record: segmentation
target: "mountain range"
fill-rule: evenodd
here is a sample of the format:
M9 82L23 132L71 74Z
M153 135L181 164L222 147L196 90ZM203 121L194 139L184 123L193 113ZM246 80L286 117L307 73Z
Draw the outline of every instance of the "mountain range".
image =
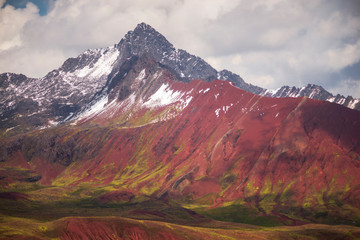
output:
M37 239L59 238L66 239L98 238L107 239L273 239L277 237L281 239L355 239L360 237L360 135L360 112L345 106L358 107L358 100L332 95L319 86L309 85L300 89L285 87L275 91L267 90L246 83L241 77L226 70L218 72L203 60L184 51L175 49L163 36L147 24L141 23L114 46L102 49L88 50L77 57L66 60L60 68L52 71L42 78L28 78L23 75L7 73L0 75L1 95L0 180L0 217L4 227L0 227L0 236L19 239L25 236Z
M52 71L42 78L29 78L21 74L6 73L0 74L0 124L2 132L16 133L28 130L34 127L44 127L53 125L68 119L91 101L94 95L102 89L108 79L109 74L133 56L139 56L145 53L149 54L159 63L170 70L178 81L188 82L194 79L201 79L207 81L212 81L216 79L231 81L239 88L252 93L269 97L301 97L306 96L310 98L338 103L353 109L360 110L360 100L349 96L345 98L339 94L335 96L325 90L320 86L310 84L305 87L299 88L285 86L275 90L269 90L246 83L240 76L227 70L217 71L202 59L190 54L184 50L174 48L172 44L162 35L150 26L142 22L132 31L128 32L120 42L111 47L88 50L74 58L70 58L58 69Z

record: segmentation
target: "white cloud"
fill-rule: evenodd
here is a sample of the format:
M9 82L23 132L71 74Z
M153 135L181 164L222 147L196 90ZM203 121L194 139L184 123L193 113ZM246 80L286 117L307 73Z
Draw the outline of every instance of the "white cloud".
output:
M327 66L333 70L340 70L345 67L357 62L360 60L360 40L359 40L354 44L347 44L340 47L340 48L330 49L326 52Z
M343 79L341 80L341 84L338 85L333 87L330 87L328 90L333 93L341 93L345 92L349 95L358 97L360 92L360 78L355 80L353 79Z
M25 74L30 77L38 77L43 76L50 71L59 67L66 58L63 54L63 51L55 49L54 50L48 49L45 50L20 48L14 48L16 49L9 50L0 55L0 66L1 72L8 72L21 73ZM41 73L37 76L36 73ZM4 68L4 70L1 69Z
M38 10L36 6L29 2L26 9L20 10L15 10L12 6L8 6L0 10L0 27L1 25L0 32L0 51L4 51L13 48L18 47L22 45L22 31L24 26L26 22L37 17L38 15ZM3 0L0 2L0 6L4 6L3 5L5 1Z
M237 54L232 58L231 62L232 60L232 64L237 65L239 65L243 63L243 57L242 59L241 55Z
M309 83L319 84L332 89L340 89L342 94L354 93L350 88L345 89L340 87L342 83L326 77L360 60L360 16L354 12L356 1L349 0L339 1L327 1L323 0L309 1L276 0L268 1L256 0L250 1L218 0L200 1L184 0L155 1L135 0L101 0L97 1L83 0L58 0L53 3L52 10L48 15L41 17L37 14L38 9L30 3L25 9L13 9L10 5L0 11L0 72L12 71L25 73L30 76L42 76L51 70L60 66L66 58L76 56L86 49L110 46L119 41L127 31L132 30L139 22L147 22L160 32L178 48L184 49L207 60L219 70L226 68L242 76L246 81L263 87L276 88L286 84L300 86ZM356 84L356 79L347 82Z
M271 86L275 81L273 77L269 75L252 76L250 75L247 77L252 80L251 81L255 84L259 86Z

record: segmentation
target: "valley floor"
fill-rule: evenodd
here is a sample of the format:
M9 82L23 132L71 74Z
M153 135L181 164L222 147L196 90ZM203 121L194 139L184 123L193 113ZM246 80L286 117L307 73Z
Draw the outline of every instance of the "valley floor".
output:
M0 195L0 239L155 239L266 239L360 239L360 227L341 225L307 224L299 226L258 226L240 223L217 221L180 206L175 203L150 199L139 199L126 203L106 203L89 198L58 200L29 200L26 194L15 192ZM274 221L274 225L279 224Z
M118 217L72 217L62 218L57 220L44 222L23 218L19 218L3 216L0 219L1 223L0 230L0 239L331 239L360 239L360 228L351 226L334 226L315 224L309 224L301 226L261 227L257 227L242 225L233 225L229 228L188 226L158 221L144 220L140 220Z

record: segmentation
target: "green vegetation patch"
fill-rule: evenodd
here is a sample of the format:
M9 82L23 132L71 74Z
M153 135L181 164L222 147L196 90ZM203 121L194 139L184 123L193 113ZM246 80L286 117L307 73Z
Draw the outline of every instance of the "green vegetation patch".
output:
M227 206L210 209L208 208L204 208L192 209L196 212L204 216L217 220L221 221L241 223L270 227L275 226L279 226L283 225L278 217L272 216L264 215L256 210L257 209L252 208L242 205L236 204Z

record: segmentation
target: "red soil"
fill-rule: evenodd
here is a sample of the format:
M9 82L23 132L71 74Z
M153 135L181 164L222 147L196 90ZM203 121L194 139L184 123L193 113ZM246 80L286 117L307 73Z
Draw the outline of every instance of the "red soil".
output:
M189 83L173 82L168 79L162 79L170 84L171 89L188 93L192 98L191 102L173 118L165 121L152 122L154 118L143 116L153 116L167 109L174 109L180 102L154 109L141 108L133 110L131 120L121 126L116 125L122 115L123 108L111 116L101 115L70 129L86 136L88 129L97 129L96 136L77 139L76 144L84 147L88 145L99 147L99 151L90 152L67 167L51 163L45 159L34 157L31 161L32 168L43 175L42 184L49 184L55 179L63 179L67 184L76 185L84 184L96 186L105 186L110 184L121 189L126 189L134 195L150 195L158 197L168 192L175 196L195 200L205 197L211 193L216 195L214 204L242 199L251 198L261 207L261 201L270 196L275 205L269 209L280 207L282 203L301 206L318 206L326 204L335 199L359 208L360 160L360 112L334 104L305 98L283 98L279 99L262 97L241 90L224 81L203 82L199 80ZM110 193L102 197L104 201L121 200L131 197ZM65 144L73 138L72 134L62 136ZM12 165L19 156L14 156L6 162ZM141 121L142 127L130 124Z

